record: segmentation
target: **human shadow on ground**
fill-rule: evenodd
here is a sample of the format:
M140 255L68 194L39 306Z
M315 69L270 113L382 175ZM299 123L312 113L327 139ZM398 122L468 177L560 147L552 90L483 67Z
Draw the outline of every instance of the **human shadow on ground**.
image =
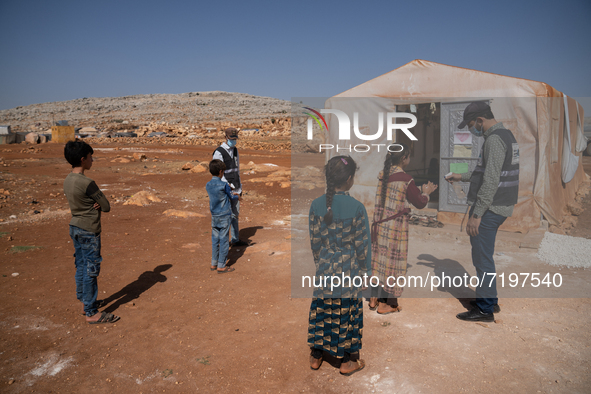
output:
M118 309L122 305L126 304L138 298L143 293L151 288L157 283L166 281L168 278L160 273L172 268L172 264L164 264L155 267L153 271L145 271L135 281L130 283L114 294L103 300L103 304L107 305L112 302L115 301L112 305L108 306L104 311L110 313Z
M468 287L470 283L470 275L458 261L450 259L439 259L429 254L422 254L418 256L418 260L427 260L425 261L419 261L415 264L433 268L433 276L440 278L440 284L437 288L438 291L448 293L458 300L466 309L471 309L469 302L475 298L475 291ZM464 285L467 279L468 286ZM461 278L461 282L457 277Z
M258 229L263 229L263 226L256 226L252 227L244 228L239 231L239 239L248 243L250 246L231 246L228 255L229 262L228 260L227 266L231 266L235 264L238 259L242 257L247 247L254 245L255 243L250 240L256 233Z
M322 360L323 358L323 363L326 363L330 364L333 368L338 369L341 367L342 362L342 358L338 358L325 351L323 351ZM351 354L351 361L355 361L359 359L359 353L354 353L356 354Z

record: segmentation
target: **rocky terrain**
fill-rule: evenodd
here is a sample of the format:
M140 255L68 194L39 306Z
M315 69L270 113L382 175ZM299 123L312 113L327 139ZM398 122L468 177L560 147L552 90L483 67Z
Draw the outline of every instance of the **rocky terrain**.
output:
M291 120L290 115L291 103L288 101L240 93L214 92L194 92L178 94L154 94L127 96L115 98L82 98L68 101L37 104L0 111L0 124L10 125L13 132L50 133L50 127L58 121L65 120L82 133L87 133L93 138L92 142L97 143L96 138L114 137L116 133L134 132L137 137L121 137L118 141L128 143L188 144L195 145L217 145L223 137L222 130L226 127L232 126L241 129L241 137L248 137L241 147L254 149L287 150L291 148L290 142ZM161 135L148 137L154 131Z

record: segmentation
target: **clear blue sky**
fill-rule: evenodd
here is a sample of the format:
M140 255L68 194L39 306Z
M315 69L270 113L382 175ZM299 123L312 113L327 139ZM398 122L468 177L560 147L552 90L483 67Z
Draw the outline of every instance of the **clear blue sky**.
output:
M289 99L293 97L327 97L341 92L418 58L446 64L545 82L573 97L591 97L591 0L542 1L380 1L183 1L60 1L0 0L0 109L45 102L69 100L84 97L112 97L139 94L220 90ZM584 104L589 115L591 108Z

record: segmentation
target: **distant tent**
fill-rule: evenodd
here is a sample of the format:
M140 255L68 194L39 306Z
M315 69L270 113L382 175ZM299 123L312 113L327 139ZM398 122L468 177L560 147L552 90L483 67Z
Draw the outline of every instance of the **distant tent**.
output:
M583 119L583 108L574 100L544 83L440 64L422 60L415 60L403 66L328 99L325 104L325 109L339 109L347 113L352 122L354 111L359 113L359 130L365 130L364 134L372 134L378 129L377 112L414 112L419 122L412 130L418 140L413 143L413 156L408 170L419 182L431 179L439 184L438 197L430 206L437 209L439 221L459 223L466 209L465 196L451 188L442 177L451 170L471 171L474 167L483 142L483 138L472 138L467 129L459 130L458 125L462 119L464 109L470 101L485 100L489 102L496 119L513 132L520 146L520 174L519 197L513 216L506 221L501 229L524 232L539 227L542 216L551 224L558 225L562 222L568 204L574 200L577 190L586 179L582 164L580 147ZM384 149L378 154L351 153L358 163L360 170L354 190L369 210L373 209L378 173L382 166L385 153ZM329 130L326 143L335 144L344 143L336 140L338 124L334 115L327 115ZM357 138L353 133L349 142L352 146L368 142ZM384 132L382 138L371 143L389 143ZM396 141L406 138L399 130ZM439 161L438 176L432 173ZM330 149L327 154L332 157L338 153ZM467 184L463 184L463 193L467 192Z

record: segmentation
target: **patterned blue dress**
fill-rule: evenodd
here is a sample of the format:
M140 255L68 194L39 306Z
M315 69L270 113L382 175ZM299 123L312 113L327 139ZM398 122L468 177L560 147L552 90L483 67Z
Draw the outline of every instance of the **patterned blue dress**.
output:
M312 348L321 349L338 358L344 357L345 353L354 354L362 348L363 308L359 279L355 284L354 277L362 278L364 274L370 275L371 267L371 248L370 231L367 214L364 206L345 192L336 192L332 203L333 221L328 227L324 221L324 216L327 212L325 195L314 200L311 206L309 216L309 230L312 250L316 267L316 282L313 299L310 308L308 334L308 345ZM330 279L326 286L319 287L316 285L325 284L320 279L332 275L351 278L351 283L332 289Z

